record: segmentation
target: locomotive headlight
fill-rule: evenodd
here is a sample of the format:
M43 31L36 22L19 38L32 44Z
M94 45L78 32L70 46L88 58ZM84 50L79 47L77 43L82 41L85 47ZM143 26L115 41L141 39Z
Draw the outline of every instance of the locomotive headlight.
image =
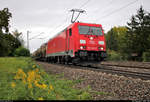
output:
M83 46L80 46L81 51L83 48Z
M93 37L90 37L90 40L93 40Z
M104 45L104 41L98 41L99 46L100 45Z
M86 44L86 40L80 40L80 44Z
M98 47L99 50L104 50L104 48L102 47Z

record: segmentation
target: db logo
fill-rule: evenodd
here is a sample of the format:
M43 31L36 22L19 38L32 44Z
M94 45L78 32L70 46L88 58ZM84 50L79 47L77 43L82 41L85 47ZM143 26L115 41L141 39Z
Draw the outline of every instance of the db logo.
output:
M89 41L90 44L95 44L95 41Z

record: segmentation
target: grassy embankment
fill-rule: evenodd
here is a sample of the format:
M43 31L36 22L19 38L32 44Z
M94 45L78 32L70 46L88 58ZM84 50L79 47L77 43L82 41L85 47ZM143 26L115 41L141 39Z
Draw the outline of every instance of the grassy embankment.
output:
M53 76L55 75L50 75L45 72L44 71L40 66L36 65L34 61L33 62L31 58L18 57L17 59L16 57L12 58L6 58L0 58L0 100L74 100L91 99L91 97L87 90L86 89L80 90L72 88L72 86L76 84L79 81L75 81L62 79L58 78L60 77L59 75Z

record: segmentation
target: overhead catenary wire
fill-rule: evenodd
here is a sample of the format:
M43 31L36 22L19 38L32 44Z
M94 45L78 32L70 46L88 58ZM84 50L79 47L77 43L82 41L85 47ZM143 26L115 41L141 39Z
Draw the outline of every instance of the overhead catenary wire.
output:
M79 7L79 8L81 11L91 0L88 0L85 2L80 6ZM73 21L76 21L79 16L81 12L79 12L78 15L77 15L75 20ZM85 10L83 10L84 12L85 13L86 13ZM73 11L73 13L74 13L74 12ZM71 19L71 21L72 21L72 20ZM81 8L82 8L82 9L81 9Z
M80 6L79 9L83 8L86 4L87 5L90 0L88 0Z
M91 13L94 14L103 10L105 10L105 7L108 8L106 7L111 7L109 5L111 4L112 6L112 2L114 2L114 0L110 0L106 5L108 6L103 5L105 6L103 9L98 8L94 11ZM87 17L92 17L93 20L93 16L89 16ZM116 0L116 1L117 1L118 0ZM87 3L86 2L86 4L87 4Z
M30 40L34 39L39 36L43 34L45 32L41 32L41 33L37 35L30 38L28 39Z
M91 12L95 14L97 12L103 11L101 10L108 11L106 9L108 6L109 8L112 4L112 1L114 4L114 0L111 0L105 5L104 5L106 8L102 7L104 9L98 8L93 12ZM115 0L116 1L118 0Z
M60 24L54 28L54 30L62 26L62 24L63 26L65 22L66 23L68 19L68 17L66 15L66 18L62 21L64 22ZM67 15L69 14L69 10L68 12L69 6L67 9L66 7L65 13L67 10ZM71 8L74 3L74 0L72 3L71 1Z
M115 13L131 5L137 2L139 0L135 0L131 2L115 10L110 13L105 15L100 18L102 19L99 19L99 18L95 20L95 22L106 18Z
M68 18L67 16L66 19L64 19L63 23L62 23L54 28L55 29L50 32L52 32L57 29L66 25L65 23L67 22ZM88 0L82 4L79 8L83 7L91 0Z

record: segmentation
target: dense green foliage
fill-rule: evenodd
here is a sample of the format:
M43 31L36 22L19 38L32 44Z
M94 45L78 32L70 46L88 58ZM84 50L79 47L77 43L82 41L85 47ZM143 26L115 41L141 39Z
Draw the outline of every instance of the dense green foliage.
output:
M146 12L142 7L137 11L137 14L132 16L131 20L132 21L128 22L126 27L115 27L110 30L105 36L106 36L107 49L110 50L114 50L112 51L108 51L109 54L113 56L114 56L114 51L115 51L117 55L118 52L118 56L122 56L121 59L126 60L135 60L140 61L144 60L145 61L147 57L148 59L148 54L150 47L150 13ZM113 58L109 58L107 59L111 59ZM117 56L116 54L115 56ZM110 55L109 57L111 57Z
M112 50L108 50L107 52L108 58L107 56L107 60L112 61L118 61L122 60L121 57L121 55L117 53L117 52Z
M11 16L12 18L12 14L10 13L8 8L4 8L4 9L0 11L0 32L2 32L2 30L6 30L4 31L7 32L9 31L9 20Z
M16 49L14 53L14 56L30 56L30 51L27 49L23 47L20 47Z
M1 38L0 39L0 56L13 56L13 54L16 48L19 48L17 47L21 46L21 44L19 40L15 38L12 34L0 34Z
M126 27L115 27L113 28L109 31L108 32L106 36L107 49L108 48L110 50L119 51L117 50L122 50L122 45L124 44L123 41L125 38L125 34L127 31Z
M149 41L150 35L150 13L146 13L143 9L142 6L138 11L136 15L134 16L132 16L131 21L126 24L128 24L127 29L128 27L127 38L127 44L129 45L128 48L129 50L130 48L130 52L128 53L136 53L138 57L140 57L141 59L143 52L147 51L150 47L150 39Z
M142 56L144 62L148 62L149 61L150 63L150 49L148 50L146 51L148 52L144 52Z

